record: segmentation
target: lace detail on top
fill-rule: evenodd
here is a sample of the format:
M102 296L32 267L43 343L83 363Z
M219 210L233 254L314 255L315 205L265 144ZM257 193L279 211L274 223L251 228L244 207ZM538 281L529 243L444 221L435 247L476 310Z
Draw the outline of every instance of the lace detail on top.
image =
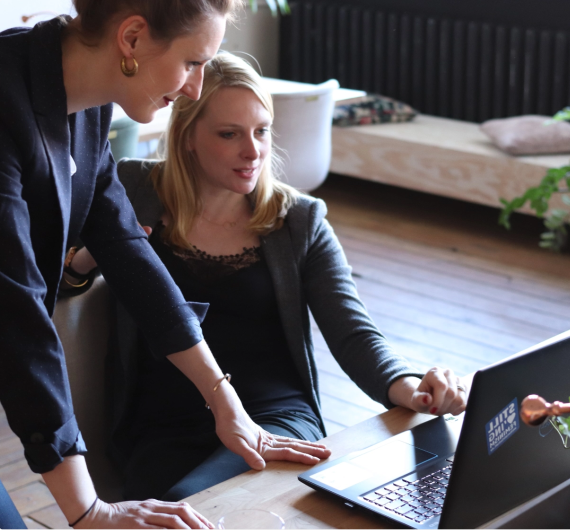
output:
M170 248L174 255L183 260L190 270L204 281L209 282L226 277L240 270L251 266L261 261L262 257L261 247L256 247L244 248L241 254L213 256L193 246L189 249L183 249L165 242Z

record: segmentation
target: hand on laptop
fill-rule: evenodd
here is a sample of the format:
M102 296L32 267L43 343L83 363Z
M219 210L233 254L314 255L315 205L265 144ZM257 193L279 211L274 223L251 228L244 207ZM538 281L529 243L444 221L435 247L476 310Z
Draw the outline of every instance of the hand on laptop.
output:
M457 415L464 411L467 402L468 388L467 384L455 375L452 370L435 367L428 371L421 381L416 377L404 377L395 381L391 386L388 393L388 397L393 404L403 406L418 412L442 415L449 413Z

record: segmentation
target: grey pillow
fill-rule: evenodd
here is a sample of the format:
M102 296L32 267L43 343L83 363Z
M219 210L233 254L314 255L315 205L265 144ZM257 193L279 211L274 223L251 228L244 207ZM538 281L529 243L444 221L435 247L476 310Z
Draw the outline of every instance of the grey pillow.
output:
M553 122L551 117L545 116L528 115L503 119L495 119L484 122L479 128L487 135L498 148L512 155L551 154L558 153L570 153L570 122Z

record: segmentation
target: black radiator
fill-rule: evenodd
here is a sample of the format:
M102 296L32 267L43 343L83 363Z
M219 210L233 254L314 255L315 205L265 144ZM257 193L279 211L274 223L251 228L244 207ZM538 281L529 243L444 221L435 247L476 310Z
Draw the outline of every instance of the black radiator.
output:
M529 114L552 114L570 103L570 33L556 23L553 28L534 26L531 20L516 25L486 20L481 16L470 18L437 14L405 12L372 4L358 5L349 0L344 3L303 0L290 2L293 11L291 17L282 17L280 75L285 79L315 83L337 78L342 87L360 89L393 97L408 103L424 113L478 122L493 118ZM462 4L468 0L455 0Z

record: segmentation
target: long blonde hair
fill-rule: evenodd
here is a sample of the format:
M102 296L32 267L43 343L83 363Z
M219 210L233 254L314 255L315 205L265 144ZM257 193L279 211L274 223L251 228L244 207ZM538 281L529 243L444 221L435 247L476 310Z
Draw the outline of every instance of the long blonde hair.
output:
M178 97L174 103L166 140L166 159L157 165L151 173L151 179L169 218L169 223L164 232L165 239L178 247L189 248L186 235L191 229L202 210L198 176L201 169L195 157L188 149L189 139L194 130L196 121L201 117L211 98L222 87L240 87L252 90L273 118L274 114L271 94L263 87L261 78L246 61L229 53L222 52L218 54L206 65L202 93L198 102L184 97ZM253 215L247 228L258 235L264 235L274 230L281 228L288 209L294 204L299 193L293 188L277 180L281 164L276 151L272 148L265 160L255 189L248 195L253 209Z

